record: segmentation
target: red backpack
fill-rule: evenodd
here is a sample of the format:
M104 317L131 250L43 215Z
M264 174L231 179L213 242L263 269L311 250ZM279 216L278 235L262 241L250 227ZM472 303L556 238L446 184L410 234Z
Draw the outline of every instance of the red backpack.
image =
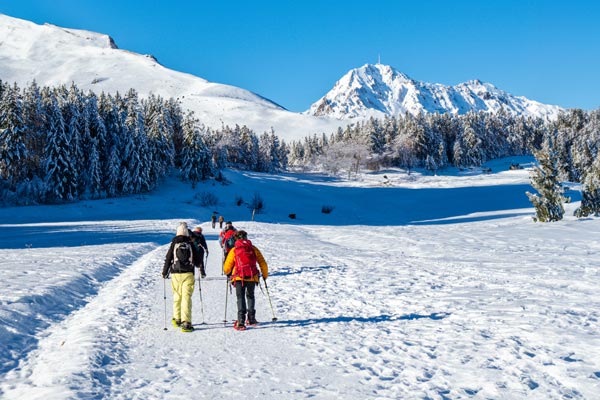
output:
M223 236L222 242L225 253L227 253L234 247L235 243L235 235L237 231L235 229L231 229L227 231L226 231L224 235Z
M235 242L234 252L235 250L235 272L234 276L244 279L248 279L259 274L256 255L251 241L247 239L240 239Z

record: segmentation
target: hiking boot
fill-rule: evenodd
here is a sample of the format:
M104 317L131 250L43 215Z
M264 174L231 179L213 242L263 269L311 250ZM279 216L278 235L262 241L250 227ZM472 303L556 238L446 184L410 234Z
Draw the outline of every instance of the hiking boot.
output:
M253 309L248 311L248 315L246 323L251 326L255 325L258 323L255 316L256 316L256 310Z
M192 332L194 329L191 323L186 321L181 324L181 331L184 332Z
M181 325L181 320L176 320L174 317L172 320L172 325L176 328L180 327Z
M239 321L235 321L234 324L234 329L240 331L246 330L246 326L242 323L239 323Z

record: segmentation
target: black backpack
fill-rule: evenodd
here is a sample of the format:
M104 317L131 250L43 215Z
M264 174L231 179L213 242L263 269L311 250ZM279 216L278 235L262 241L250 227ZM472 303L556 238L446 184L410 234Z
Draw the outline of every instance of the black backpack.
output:
M185 241L187 242L180 242L175 244L174 249L173 272L186 272L193 271L193 260L192 243Z

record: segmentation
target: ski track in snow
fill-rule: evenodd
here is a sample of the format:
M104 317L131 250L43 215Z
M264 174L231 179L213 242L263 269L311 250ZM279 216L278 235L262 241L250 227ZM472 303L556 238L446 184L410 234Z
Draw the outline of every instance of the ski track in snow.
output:
M599 305L596 293L600 274L592 260L600 245L584 238L566 253L561 243L544 236L530 238L531 228L521 230L518 218L506 222L390 227L357 227L293 226L247 222L244 227L265 256L273 274L267 281L278 321L272 322L268 299L257 289L257 318L264 323L240 333L223 324L225 283L220 274L220 250L215 240L209 240L208 280L202 282L204 321L197 292L193 296L195 333L182 333L171 326L171 290L167 284L167 331L163 331L165 316L161 270L167 246L141 246L140 252L128 251L129 266L109 280L97 291L85 291L91 299L74 299L75 311L68 313L66 304L57 307L66 317L48 317L34 329L40 334L22 339L26 351L17 368L8 367L0 385L2 399L97 398L123 399L186 398L228 399L239 396L250 398L375 398L380 399L421 398L440 399L485 398L593 399L600 391ZM236 316L235 293L228 297L228 320ZM206 228L207 238L214 238L216 231ZM480 224L490 225L486 228L470 229Z

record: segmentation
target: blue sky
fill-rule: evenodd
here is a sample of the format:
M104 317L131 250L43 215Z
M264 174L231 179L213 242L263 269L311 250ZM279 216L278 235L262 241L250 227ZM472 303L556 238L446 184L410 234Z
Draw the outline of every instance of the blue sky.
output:
M545 103L587 109L600 108L600 2L579 0L563 1L522 0L498 1L405 1L397 0L343 1L309 0L250 1L66 0L2 0L0 4L0 12L39 23L49 22L60 26L90 30L111 35L120 48L155 56L166 67L196 75L211 81L239 86L264 96L293 111L303 111L325 94L349 70L379 60L418 80L453 85L473 79L489 82L506 91Z

